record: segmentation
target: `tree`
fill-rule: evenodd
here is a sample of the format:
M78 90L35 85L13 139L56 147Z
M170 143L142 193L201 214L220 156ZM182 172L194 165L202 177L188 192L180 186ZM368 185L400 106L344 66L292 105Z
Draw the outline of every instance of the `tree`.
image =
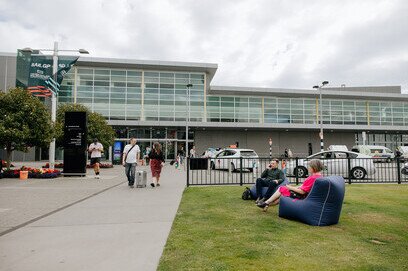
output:
M0 91L0 146L7 148L6 149L6 154L7 166L9 170L12 151L17 150L27 152L30 147L44 147L50 144L53 134L53 128L51 122L51 117L49 112L43 103L38 98L34 97L26 90L19 88L11 88L6 92Z
M106 120L102 115L98 113L92 112L85 106L80 104L63 104L58 107L57 114L57 119L55 127L55 132L58 146L63 146L64 126L65 116L65 112L80 111L88 113L88 132L87 141L89 145L92 142L94 138L97 138L102 145L106 147L108 146L112 146L114 141L115 135L115 131L108 124Z

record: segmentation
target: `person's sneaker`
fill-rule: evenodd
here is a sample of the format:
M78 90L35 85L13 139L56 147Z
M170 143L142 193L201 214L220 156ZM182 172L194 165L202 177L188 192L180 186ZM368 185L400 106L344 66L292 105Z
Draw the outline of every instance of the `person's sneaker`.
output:
M265 201L264 199L259 199L261 200L257 200L259 201L255 204L257 205L260 206L258 205L262 205L266 202Z
M158 182L156 186L159 187L160 185Z
M154 183L150 183L151 187L155 187L155 184Z
M257 205L259 208L264 208L265 212L269 206L269 204L264 201L259 202Z
M97 175L96 174L95 179L100 179L100 177L101 176Z

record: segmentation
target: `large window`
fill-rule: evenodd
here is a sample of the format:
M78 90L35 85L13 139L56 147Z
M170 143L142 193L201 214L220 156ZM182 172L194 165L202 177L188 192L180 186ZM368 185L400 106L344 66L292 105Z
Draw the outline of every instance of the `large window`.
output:
M264 98L264 123L294 123L299 124L316 123L316 99L291 98Z
M188 116L191 121L203 121L204 103L204 74L186 73L156 72L145 72L145 82L144 111L146 120L175 121L185 121ZM192 84L192 87L188 88L187 84Z
M266 97L207 95L205 100L205 73L200 73L132 70L82 67L75 67L65 77L62 83L58 98L60 103L71 103L75 101L88 107L91 111L100 113L108 119L113 120L177 121L184 121L188 118L195 123L204 121L204 110L206 101L206 122L266 123L301 124L319 124L320 104L319 99L309 98ZM408 125L408 102L365 101L361 100L329 99L324 98L322 106L322 119L324 124L341 125L390 125L399 126Z
M370 117L370 124L373 125L408 125L408 103L396 102L379 102L369 101L368 105Z
M83 104L88 107L91 111L100 113L108 119L129 120L141 120L144 114L144 120L153 121L185 121L189 115L191 121L202 121L204 112L204 87L205 77L204 73L193 73L146 71L143 78L143 71L134 70L93 68L78 67L77 70L76 102ZM64 103L69 103L74 102L74 69L64 78L59 97L59 102ZM144 97L142 97L142 85L143 79L145 87L144 92ZM187 92L187 84L193 84L189 92ZM143 106L145 111L142 113L142 100L144 100Z
M261 123L262 102L261 98L238 97L230 96L207 96L207 122L242 122L251 123L249 122L257 123Z

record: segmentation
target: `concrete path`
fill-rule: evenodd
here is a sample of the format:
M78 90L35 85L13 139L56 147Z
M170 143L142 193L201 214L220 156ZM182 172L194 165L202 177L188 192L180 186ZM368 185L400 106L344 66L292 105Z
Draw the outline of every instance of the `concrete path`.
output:
M156 270L181 199L185 184L185 171L167 165L163 171L162 186L156 188L130 189L125 182L123 167L117 166L113 169L104 169L100 180L89 178L59 178L55 180L30 180L26 182L15 180L0 180L0 270Z

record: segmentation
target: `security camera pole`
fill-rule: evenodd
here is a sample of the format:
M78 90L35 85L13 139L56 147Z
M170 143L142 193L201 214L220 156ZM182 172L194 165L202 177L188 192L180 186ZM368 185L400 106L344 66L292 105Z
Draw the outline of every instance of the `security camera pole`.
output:
M188 122L190 121L190 89L194 86L190 83L186 85L187 89L187 95L186 99L187 103L187 107L188 113L186 115L186 147L185 151L186 153L186 157L189 157L189 153L188 140L189 136L188 132L189 128Z
M324 140L323 127L322 110L322 87L330 83L327 81L323 81L321 86L317 85L312 87L315 89L319 89L319 111L320 131L319 135L320 139L320 143L321 151L324 151Z

